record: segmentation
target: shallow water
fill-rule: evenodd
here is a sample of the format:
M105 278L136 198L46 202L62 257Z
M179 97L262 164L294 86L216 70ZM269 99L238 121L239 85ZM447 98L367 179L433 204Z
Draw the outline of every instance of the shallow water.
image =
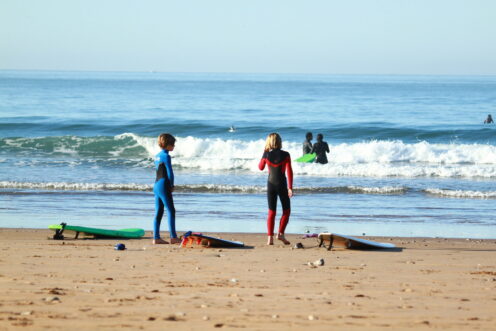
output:
M495 204L496 154L495 126L481 124L496 102L496 77L414 76L363 76L107 73L0 71L0 132L0 227L42 227L63 221L74 224L112 228L139 227L151 230L155 202L151 190L154 180L153 157L158 151L156 136L162 132L172 132L178 139L172 160L176 178L177 226L178 230L249 232L264 232L266 212L265 184L267 174L257 169L267 133L276 131L282 134L284 148L296 159L301 153L301 143L306 132L323 133L330 146L329 165L293 163L296 196L292 200L292 214L288 228L291 233L327 231L350 234L496 238ZM228 131L233 124L235 132Z

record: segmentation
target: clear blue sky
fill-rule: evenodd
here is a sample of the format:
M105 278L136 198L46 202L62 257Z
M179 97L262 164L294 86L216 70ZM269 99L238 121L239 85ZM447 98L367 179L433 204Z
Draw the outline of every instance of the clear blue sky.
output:
M488 0L204 0L0 0L0 69L82 70L125 71L288 73L358 74L496 74L496 1Z

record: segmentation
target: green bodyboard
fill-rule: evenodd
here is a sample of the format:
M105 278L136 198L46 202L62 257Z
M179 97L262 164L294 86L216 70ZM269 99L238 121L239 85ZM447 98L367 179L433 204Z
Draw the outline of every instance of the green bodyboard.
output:
M66 225L63 231L70 231L78 233L83 233L87 235L92 235L96 237L121 238L140 238L144 236L145 232L143 229L137 228L133 228L116 230L112 230L96 228L87 227L79 226L74 226ZM48 228L54 231L61 230L63 226L58 224L56 225L49 225Z
M312 153L310 154L306 154L299 158L295 160L296 162L309 163L313 162L314 161L316 157L316 153Z

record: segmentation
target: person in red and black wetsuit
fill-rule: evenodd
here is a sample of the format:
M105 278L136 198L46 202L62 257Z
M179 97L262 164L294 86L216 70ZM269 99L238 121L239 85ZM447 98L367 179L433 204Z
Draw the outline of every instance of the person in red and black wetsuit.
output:
M274 229L277 204L277 196L280 199L283 210L279 225L279 230L276 238L288 246L290 243L284 236L285 229L288 223L290 214L290 199L293 195L292 189L293 181L293 174L290 155L288 152L281 150L282 146L282 140L279 134L275 133L270 133L267 138L264 153L259 164L259 169L264 171L265 165L268 165L269 175L267 184L268 212L267 224L268 234L268 245L273 245Z

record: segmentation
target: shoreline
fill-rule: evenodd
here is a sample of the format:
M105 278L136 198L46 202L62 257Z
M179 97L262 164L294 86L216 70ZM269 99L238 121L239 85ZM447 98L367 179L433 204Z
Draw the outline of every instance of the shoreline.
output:
M0 330L21 327L31 330L44 328L67 329L68 325L76 325L81 329L156 329L173 328L181 330L245 328L251 330L307 329L320 330L342 327L353 330L364 329L380 330L423 329L438 328L456 330L490 330L494 328L496 304L496 239L480 239L396 237L363 237L367 239L393 243L402 250L374 251L351 250L337 247L329 251L319 247L315 238L301 239L301 235L287 234L292 245L285 246L276 241L274 246L265 246L266 234L209 232L208 235L246 242L247 247L242 249L208 248L182 248L178 245L152 245L150 231L141 239L82 239L48 240L54 232L44 229L0 228ZM114 244L124 242L128 250L115 251ZM316 267L307 263L324 258L324 265ZM292 248L298 241L304 245L304 249Z
M379 235L374 235L360 234L362 235L343 233L342 231L338 234L346 235L369 240L390 242L410 240L450 240L457 241L461 240L472 241L492 241L496 243L496 237L494 238L460 237L445 237L435 236L431 237L425 236L409 236L393 235L389 236L385 235L377 236ZM241 236L254 236L266 238L266 233L256 232L216 231L192 231L210 235L215 235L219 237L226 236L240 235ZM53 233L47 230L47 228L9 227L0 227L0 232L3 231L47 231L48 234ZM286 232L286 236L291 236L299 240L306 240L301 237L308 233L296 233ZM145 236L138 240L152 239L152 230L145 230ZM118 230L113 226L98 226L98 228L113 230ZM165 231L161 231L162 237L167 238L169 232ZM178 236L180 236L188 231L177 230Z

